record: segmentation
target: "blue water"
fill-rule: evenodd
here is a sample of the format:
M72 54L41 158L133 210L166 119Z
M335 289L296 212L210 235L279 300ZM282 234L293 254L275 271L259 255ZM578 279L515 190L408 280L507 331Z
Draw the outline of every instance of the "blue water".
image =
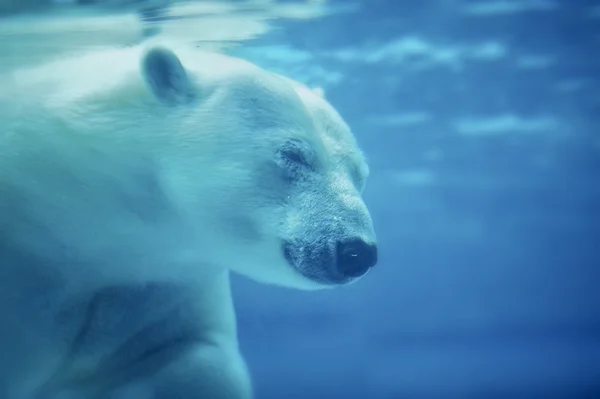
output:
M600 2L579 0L406 0L264 1L247 9L247 2L195 2L187 9L178 4L164 10L154 27L175 36L237 55L321 89L352 127L369 160L372 172L365 194L380 240L380 264L364 279L351 287L325 292L302 292L263 286L237 277L234 281L241 345L251 370L258 398L600 398L600 127ZM27 37L27 48L7 41L0 45L14 64L32 62L31 49L57 52L83 46L126 44L134 38L119 22L137 3L132 6L106 6L85 14L50 17L65 24L48 28L48 17L34 29L61 35L61 46ZM26 37L17 15L0 28L16 37ZM93 20L98 25L74 36L78 26L66 23L77 18Z

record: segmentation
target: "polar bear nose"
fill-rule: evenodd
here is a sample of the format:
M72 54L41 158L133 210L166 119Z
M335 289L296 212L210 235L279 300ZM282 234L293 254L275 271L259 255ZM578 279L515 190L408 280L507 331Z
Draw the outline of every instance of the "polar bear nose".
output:
M339 242L337 246L337 268L340 273L346 277L353 278L359 277L363 275L372 267L377 263L378 256L377 253L377 248L375 244L369 244L360 239L350 239L350 240Z

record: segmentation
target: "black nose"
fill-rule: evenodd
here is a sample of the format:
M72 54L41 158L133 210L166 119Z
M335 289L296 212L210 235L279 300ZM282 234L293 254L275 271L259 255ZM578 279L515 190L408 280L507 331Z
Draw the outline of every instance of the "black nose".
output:
M346 277L355 278L363 275L372 267L377 263L377 249L376 245L367 243L359 239L353 239L342 242L339 242L337 246L337 268L340 273Z

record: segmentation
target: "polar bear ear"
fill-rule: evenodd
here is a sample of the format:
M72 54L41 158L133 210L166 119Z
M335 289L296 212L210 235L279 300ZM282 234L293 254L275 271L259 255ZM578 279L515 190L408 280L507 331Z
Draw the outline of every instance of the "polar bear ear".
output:
M142 59L141 67L144 80L148 85L153 94L161 101L168 104L183 104L191 102L195 98L196 92L195 87L189 78L187 73L176 54L171 50L159 47L148 50Z

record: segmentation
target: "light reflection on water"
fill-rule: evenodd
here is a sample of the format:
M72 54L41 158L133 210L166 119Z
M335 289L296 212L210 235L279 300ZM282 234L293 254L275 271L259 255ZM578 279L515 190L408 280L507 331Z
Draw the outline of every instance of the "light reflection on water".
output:
M96 46L128 45L143 40L146 36L159 34L166 39L192 42L205 49L220 50L264 35L276 27L279 20L303 20L322 17L340 12L355 10L356 6L350 1L341 6L332 6L323 1L309 1L287 4L274 1L254 0L237 2L203 1L172 2L162 1L107 1L94 5L76 6L67 1L54 0L56 4L46 7L33 7L27 10L18 10L11 0L2 0L0 4L0 11L5 11L0 17L0 48L3 54L2 69L38 62L46 57L54 57L68 52Z

